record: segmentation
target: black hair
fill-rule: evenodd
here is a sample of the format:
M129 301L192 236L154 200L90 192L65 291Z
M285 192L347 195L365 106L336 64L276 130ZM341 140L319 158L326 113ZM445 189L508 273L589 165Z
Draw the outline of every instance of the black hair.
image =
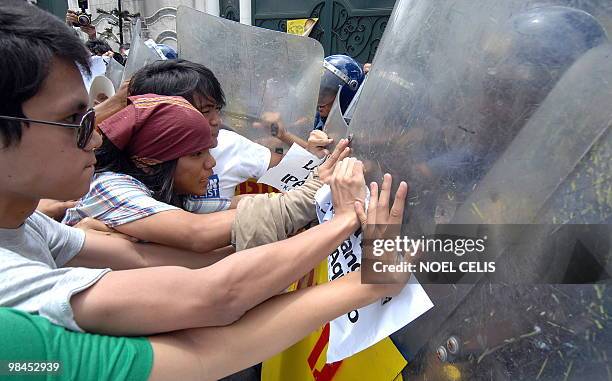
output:
M156 61L142 68L135 73L130 81L128 91L130 95L143 95L147 93L170 96L181 96L193 105L197 107L194 101L194 96L198 94L211 99L220 107L224 107L226 102L224 93L219 82L211 70L200 64L182 59L171 59L173 60Z
M0 115L20 117L25 117L22 110L22 104L34 96L40 89L50 70L50 65L53 58L58 57L70 62L76 62L86 74L90 74L89 63L89 53L81 41L70 27L54 16L22 0L1 0L0 9ZM20 122L0 120L0 138L4 147L20 143L22 132L22 126Z
M91 39L86 42L85 44L87 48L92 54L97 55L102 55L112 50L111 48L106 41L96 38L95 39Z
M159 201L182 208L183 204L183 197L174 194L174 175L178 159L171 160L166 162L149 167L146 172L135 165L133 161L122 151L118 148L107 138L103 135L103 142L101 146L95 150L97 162L95 166L95 172L99 173L107 171L124 174L134 177L145 185L152 193L153 198Z

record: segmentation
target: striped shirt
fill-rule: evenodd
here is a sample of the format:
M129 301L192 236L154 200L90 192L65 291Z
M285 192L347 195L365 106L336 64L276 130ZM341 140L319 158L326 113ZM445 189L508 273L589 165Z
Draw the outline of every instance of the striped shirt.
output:
M156 200L152 197L152 193L143 183L129 175L111 172L103 172L95 175L91 184L89 192L79 200L75 207L68 209L62 222L68 225L74 225L86 217L97 219L110 227L114 227L138 220L167 210L180 210L176 207ZM207 213L226 209L230 206L225 204L229 201L216 199L190 199L189 210L195 213Z

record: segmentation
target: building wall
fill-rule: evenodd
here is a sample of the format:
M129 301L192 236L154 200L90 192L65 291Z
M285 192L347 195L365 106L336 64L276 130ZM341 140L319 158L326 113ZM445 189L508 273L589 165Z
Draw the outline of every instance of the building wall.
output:
M141 18L144 22L144 35L154 40L158 43L163 43L176 48L176 9L180 4L204 11L205 1L198 0L122 0L122 9L128 11L133 14L140 13ZM108 12L117 7L117 0L89 0L89 4L93 19L93 23L99 33L110 27L109 20L117 21L116 17L103 14L97 11L97 9L102 9ZM118 27L112 27L114 37L107 39L115 47L117 47L118 35ZM130 42L131 25L124 25L124 42Z
M304 18L316 17L320 20L310 35L322 43L326 55L335 54L348 54L363 63L372 61L393 7L396 0L251 0L252 21L253 25L275 30L286 31L286 20ZM123 0L122 7L132 13L140 13L145 23L145 35L159 43L164 43L176 48L176 7L182 4L205 12L207 1L218 2L220 16L236 21L240 20L240 0ZM97 8L109 11L117 7L117 0L88 0L94 23L99 33L110 27L109 20L116 20L116 17L98 13ZM118 48L118 27L113 27L107 39L114 49ZM124 42L130 42L131 25L124 25ZM38 0L39 4L43 2L51 2L55 0ZM68 0L67 2L76 4L76 0Z

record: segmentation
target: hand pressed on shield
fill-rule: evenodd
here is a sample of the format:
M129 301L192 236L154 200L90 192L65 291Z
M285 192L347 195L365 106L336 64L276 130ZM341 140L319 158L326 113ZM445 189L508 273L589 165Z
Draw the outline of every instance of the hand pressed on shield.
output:
M392 178L391 174L385 174L383 178L382 188L379 196L378 184L373 181L370 185L370 196L367 213L365 211L363 202L358 201L354 204L356 213L361 223L364 240L369 241L380 239L395 239L395 236L400 233L399 228L402 223L402 221L408 189L408 184L402 180L395 195L393 204L389 210L389 201L391 192ZM398 289L391 287L391 291L399 292L409 277L409 273L401 273L388 274L389 283L394 282ZM381 259L396 262L396 257L389 256Z
M326 159L324 163L319 166L318 171L319 177L322 182L326 184L330 184L331 178L337 163L347 158L351 151L351 150L348 146L350 142L346 139L341 139L331 155Z
M346 158L336 164L331 179L330 183L332 194L332 199L335 216L339 217L344 216L353 219L357 222L357 215L355 211L355 202L364 203L366 192L363 166L362 162L354 158Z

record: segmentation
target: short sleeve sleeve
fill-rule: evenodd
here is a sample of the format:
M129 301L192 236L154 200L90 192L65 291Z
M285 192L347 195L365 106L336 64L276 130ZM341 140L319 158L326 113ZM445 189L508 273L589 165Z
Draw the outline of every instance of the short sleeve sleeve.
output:
M164 211L180 209L174 206L155 200L146 186L131 176L112 173L104 173L96 177L87 195L80 200L75 208L69 209L63 222L69 225L74 225L83 218L90 217L101 221L110 227L114 227L138 220Z
M53 323L75 331L82 331L75 321L73 311L70 304L70 300L73 295L92 286L111 269L65 268L52 268L41 262L30 260L10 251L0 248L0 253L3 261L0 267L3 279L0 283L0 306L11 307L32 313L36 313L48 319Z
M85 238L84 231L61 224L37 211L31 217L33 221L39 228L44 235L50 251L56 263L60 267L64 265L80 252L83 246Z

